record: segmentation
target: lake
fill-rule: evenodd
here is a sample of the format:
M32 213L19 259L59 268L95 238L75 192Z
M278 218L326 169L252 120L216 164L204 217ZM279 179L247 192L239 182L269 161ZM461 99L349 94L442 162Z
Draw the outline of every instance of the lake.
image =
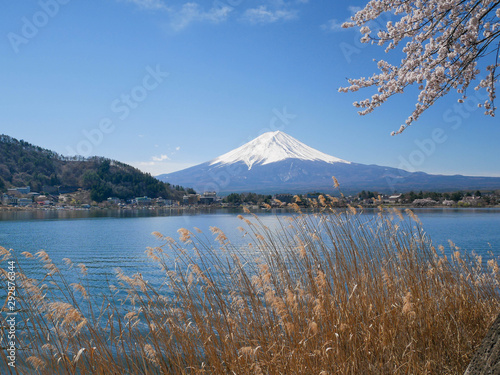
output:
M36 211L0 212L0 245L6 248L13 248L16 254L26 251L34 253L44 249L59 267L64 270L63 258L69 258L75 263L83 263L88 267L90 284L96 287L101 286L104 280L115 280L115 270L118 266L128 275L139 272L148 280L153 282L161 276L158 266L150 261L145 254L146 248L157 246L162 243L150 233L157 231L165 235L178 239L177 229L182 228L200 228L211 240L210 226L220 227L232 242L244 249L248 241L236 227L244 225L236 216L242 212L236 210L224 209L208 211L173 210L168 209L156 211L145 210L53 211ZM448 240L452 240L460 248L475 252L485 258L500 256L500 209L495 208L475 209L429 208L414 210L422 222L424 229L436 245L441 244L448 248ZM263 223L273 229L277 223L277 217L284 217L292 214L281 212L263 212L258 214ZM378 211L368 210L362 215L374 215ZM43 270L33 269L34 276L39 276ZM29 271L31 263L26 263L25 271ZM21 266L25 263L20 255Z

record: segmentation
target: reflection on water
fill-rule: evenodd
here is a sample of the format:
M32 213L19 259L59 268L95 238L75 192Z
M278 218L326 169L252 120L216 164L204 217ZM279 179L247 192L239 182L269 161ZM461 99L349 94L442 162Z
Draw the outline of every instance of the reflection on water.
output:
M158 265L149 260L145 254L146 247L156 247L162 243L150 234L155 231L174 238L178 238L177 230L182 227L190 229L199 228L205 233L208 241L213 241L213 236L210 232L210 225L221 228L234 245L244 251L248 250L248 237L244 238L237 227L245 224L236 218L240 211L228 209L208 210L204 211L196 210L170 209L156 210L140 209L142 210L76 210L28 211L0 212L0 245L14 250L16 254L26 251L34 254L43 248L61 269L67 269L62 259L69 258L75 264L84 263L88 269L85 283L92 289L103 289L108 282L116 283L116 268L120 268L125 274L130 275L139 272L153 284L161 283L163 276ZM488 251L496 256L500 255L500 209L440 209L416 209L415 211L422 222L424 229L436 245L443 244L446 248L449 240L453 240L460 248L472 250L488 259ZM272 229L279 230L277 216L282 218L292 213L276 211L259 213L259 217L263 224ZM20 256L20 265L32 276L41 278L47 273L38 263ZM64 273L70 278L69 282L79 281L79 269L74 267ZM363 215L373 216L378 211L368 210Z
M202 209L176 208L161 208L151 209L146 208L142 209L74 209L70 210L64 209L30 210L8 211L0 211L0 221L25 220L38 220L71 219L94 218L102 218L104 217L117 218L146 217L196 215L200 215L216 213L220 214L229 213L240 213L241 211L237 209L212 209L208 208Z

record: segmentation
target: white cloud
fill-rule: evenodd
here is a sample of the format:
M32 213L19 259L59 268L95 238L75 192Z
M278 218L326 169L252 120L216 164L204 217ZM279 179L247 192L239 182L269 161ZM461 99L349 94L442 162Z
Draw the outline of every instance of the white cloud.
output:
M244 12L241 19L254 24L264 24L273 23L279 21L286 21L298 18L298 9L291 9L292 4L299 5L308 4L311 0L291 0L286 2L283 0L265 0L266 5L261 5L257 7L244 10L231 5L231 1L227 2L222 2L217 1L209 8L205 8L195 1L188 1L179 6L166 6L166 0L116 0L116 1L134 4L142 9L149 10L159 10L166 11L169 19L168 26L173 31L178 32L197 22L206 22L214 24L218 24L227 20L232 13Z
M348 9L353 15L364 8L357 6L356 6L349 6Z
M339 22L335 19L331 19L325 24L320 27L323 29L329 31L339 31L343 29L342 26L342 22Z
M177 151L178 151L182 148L179 146L174 149Z
M169 26L175 31L181 31L193 23L198 22L202 22L219 23L225 21L233 9L230 5L214 6L205 11L197 2L186 2L180 7L167 6L163 0L118 0L116 1L134 4L140 8L146 10L158 10L167 11L170 19Z
M162 0L121 0L119 1L130 3L132 3L143 9L152 10L167 10L169 9L164 3Z
M206 11L201 8L199 4L192 2L188 2L183 5L179 11L172 12L170 26L175 31L180 31L184 29L194 22L208 22L217 24L226 20L233 8L228 6L214 7Z
M330 20L325 24L320 27L323 29L329 31L336 31L347 30L342 28L342 23L351 21L350 17L345 20L346 21L340 22L336 19L332 19ZM362 10L362 8L357 6L348 6L348 8L349 12L353 15L357 13L358 11Z
M157 164L157 163L153 161L149 161L147 162L141 162L129 163L132 165L140 169L142 169L138 167L140 166L141 167L153 166Z
M277 9L273 10L269 9L264 5L262 5L257 8L247 9L242 17L252 23L256 24L273 23L282 20L286 21L296 19L297 17L297 11L293 10L281 9Z
M152 160L156 162L160 162L166 160L170 160L170 159L167 155L163 154L159 156L154 156L153 155Z
M149 173L154 176L157 176L161 174L174 172L180 170L191 167L199 163L172 162L171 161L167 162L161 162L148 161L144 162L129 162L127 163L144 172Z

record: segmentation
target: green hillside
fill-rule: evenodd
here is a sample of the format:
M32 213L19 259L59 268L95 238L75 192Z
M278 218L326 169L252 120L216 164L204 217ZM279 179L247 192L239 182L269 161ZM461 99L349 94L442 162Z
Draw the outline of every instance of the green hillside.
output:
M161 182L152 176L124 163L100 157L83 158L79 157L65 157L54 152L5 135L0 135L0 192L12 187L30 186L32 191L40 192L57 190L58 187L76 187L89 190L92 199L99 202L111 197L117 197L123 199L128 199L139 196L148 196L152 198L181 199L185 188Z

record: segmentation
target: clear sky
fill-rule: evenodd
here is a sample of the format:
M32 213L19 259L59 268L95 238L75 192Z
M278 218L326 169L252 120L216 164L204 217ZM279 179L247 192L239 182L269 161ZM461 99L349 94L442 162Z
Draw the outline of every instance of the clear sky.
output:
M416 93L412 91L395 98L367 116L360 117L351 102L373 95L371 90L347 94L338 93L338 87L347 84L346 77L368 76L377 70L373 59L386 57L381 48L358 43L360 32L338 27L365 1L302 0L170 0L43 0L39 1L5 1L0 16L0 132L64 154L100 155L128 163L154 175L170 172L210 160L268 131L280 130L323 152L352 162L383 165L433 173L500 176L500 125L498 119L484 116L473 93L469 102L458 106L456 93L441 100L401 135L391 137L390 132L398 129L414 108Z

